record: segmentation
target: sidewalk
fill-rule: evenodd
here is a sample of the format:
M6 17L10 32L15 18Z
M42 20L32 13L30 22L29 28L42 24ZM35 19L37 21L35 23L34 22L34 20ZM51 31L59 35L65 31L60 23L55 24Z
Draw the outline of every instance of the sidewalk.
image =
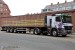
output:
M69 35L71 39L72 38L75 39L75 33Z

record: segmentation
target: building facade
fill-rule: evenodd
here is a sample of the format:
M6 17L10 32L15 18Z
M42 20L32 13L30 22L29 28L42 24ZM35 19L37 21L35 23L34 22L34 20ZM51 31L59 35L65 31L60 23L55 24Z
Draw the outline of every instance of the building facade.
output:
M59 2L56 4L51 3L51 5L47 5L43 10L42 8L42 13L48 12L59 11L67 10L71 10L75 9L75 0L71 2L67 2L66 0L65 1L64 3L59 3Z
M0 0L0 17L6 17L10 16L10 10L7 4L2 0Z

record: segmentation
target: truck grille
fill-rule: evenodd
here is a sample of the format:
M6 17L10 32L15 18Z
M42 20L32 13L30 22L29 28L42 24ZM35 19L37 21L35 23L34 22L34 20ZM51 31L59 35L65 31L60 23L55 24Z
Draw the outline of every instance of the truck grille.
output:
M64 26L65 30L72 30L72 26Z

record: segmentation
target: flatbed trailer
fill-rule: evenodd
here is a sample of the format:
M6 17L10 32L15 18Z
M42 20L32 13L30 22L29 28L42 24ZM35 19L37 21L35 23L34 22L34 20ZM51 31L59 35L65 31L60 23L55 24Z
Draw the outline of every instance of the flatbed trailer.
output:
M57 15L52 15L54 16L43 14L44 15L40 14L30 14L32 15L28 14L27 15L21 16L16 16L6 17L2 17L1 21L2 20L1 24L2 30L2 31L6 30L4 31L9 32L14 33L12 32L16 33L20 32L21 33L26 33L26 29L27 30L30 32L32 30L33 30L33 34L34 34L41 35L39 34L48 35L49 34L53 36L57 36L60 35L65 36L70 33L72 33L72 26L73 28L72 24L71 20L72 22L71 17L72 16L66 15L61 15L63 14ZM68 21L68 19L69 19L69 20Z

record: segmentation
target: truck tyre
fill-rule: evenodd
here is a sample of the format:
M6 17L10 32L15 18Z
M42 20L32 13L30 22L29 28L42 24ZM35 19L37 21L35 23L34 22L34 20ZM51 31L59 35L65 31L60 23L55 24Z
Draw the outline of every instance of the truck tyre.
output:
M6 29L6 32L10 32L10 30L8 29Z
M52 35L55 37L59 36L58 35L58 33L56 29L52 30Z
M10 29L10 32L13 33L13 29Z
M33 34L38 35L40 35L40 29L39 28L35 28L33 31Z
M62 35L62 37L66 37L68 35Z
M15 28L13 32L16 33L17 33L17 30Z

